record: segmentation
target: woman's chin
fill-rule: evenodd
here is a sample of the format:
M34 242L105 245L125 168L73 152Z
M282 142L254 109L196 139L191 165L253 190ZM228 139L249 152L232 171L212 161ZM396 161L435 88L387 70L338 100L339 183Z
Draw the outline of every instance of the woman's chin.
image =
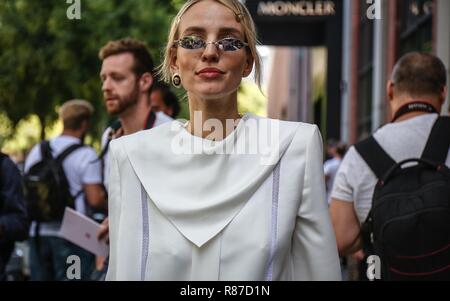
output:
M218 99L222 98L227 97L236 92L238 88L234 89L224 89L224 87L213 86L209 86L207 87L202 87L201 89L197 89L193 94L195 94L201 98L204 99Z

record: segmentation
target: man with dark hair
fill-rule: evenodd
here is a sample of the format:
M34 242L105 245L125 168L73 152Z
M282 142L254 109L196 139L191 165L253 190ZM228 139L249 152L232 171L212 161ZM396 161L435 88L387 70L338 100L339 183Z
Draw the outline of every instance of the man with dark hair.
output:
M102 61L102 65L100 73L100 77L102 81L102 89L106 107L108 114L118 116L118 120L114 122L111 126L107 128L102 137L102 160L104 167L104 181L106 187L108 174L107 157L107 151L109 140L125 135L131 134L141 130L151 128L172 120L171 118L162 112L154 113L151 109L150 95L154 81L153 74L154 65L150 54L147 48L143 42L130 38L125 38L118 40L109 42L100 49L99 57Z
M446 77L446 69L443 63L435 56L428 54L414 52L406 55L399 60L394 68L391 79L387 84L387 93L393 114L392 122L379 129L373 136L375 140L388 155L396 162L412 158L421 158L433 127L437 121L447 94ZM351 147L342 162L335 179L330 210L335 231L339 251L341 255L352 254L362 249L361 224L365 222L372 205L372 198L378 178L362 157L359 149ZM445 164L450 167L450 151Z
M446 68L442 61L430 54L414 52L403 56L397 63L394 68L389 86L393 86L393 91L396 95L407 94L416 97L435 95L439 95L442 93L442 89L446 86L446 81L447 73Z
M20 173L13 161L4 154L0 153L0 281L5 280L5 267L9 259L14 248L15 241L21 241L27 239L28 228L28 224L25 204L22 189L22 183Z
M131 54L133 60L131 65L131 69L136 76L140 77L146 73L151 76L153 72L154 66L153 60L150 54L147 49L146 45L142 42L131 38L126 38L114 41L110 41L104 46L100 49L99 54L99 58L103 61L109 57L121 54ZM148 76L146 79L149 80Z
M101 48L98 55L102 63L100 75L104 100L108 114L118 116L118 120L114 121L104 132L102 138L102 151L100 156L102 164L104 186L108 189L108 176L109 172L108 159L108 147L111 140L143 130L152 128L174 120L162 112L153 112L150 97L154 81L153 72L154 67L152 58L147 48L143 42L130 38L125 38L119 40L111 41ZM106 266L103 266L103 259L97 258L97 270L93 277L99 281L104 277ZM106 218L98 235L100 239L107 238L109 229L108 224L108 218Z
M156 82L153 86L151 97L151 102L152 110L155 112L163 111L167 115L175 119L180 111L180 106L179 101L177 97L171 90L169 86L163 82Z
M106 107L109 115L118 115L120 122L120 127L112 132L107 130L107 135L112 135L116 137L133 133L146 128L148 123L152 121L152 126L171 120L168 116L162 113L153 114L151 110L150 94L154 80L153 75L153 71L154 67L152 58L144 43L134 39L128 38L109 42L99 51L99 57L102 61L102 65L100 76L102 83L102 89Z

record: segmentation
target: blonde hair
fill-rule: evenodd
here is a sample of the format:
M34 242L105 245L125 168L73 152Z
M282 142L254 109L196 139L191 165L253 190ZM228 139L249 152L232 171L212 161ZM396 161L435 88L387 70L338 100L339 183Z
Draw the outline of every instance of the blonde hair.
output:
M257 51L256 46L258 43L256 29L253 19L251 17L249 12L245 6L237 0L213 0L218 2L233 11L236 16L236 20L242 25L244 32L245 42L247 42L250 53L254 61L255 67L255 79L258 86L261 86L261 59ZM159 66L157 75L158 74L164 82L170 83L172 75L171 66L171 59L174 54L174 42L178 37L178 30L181 19L187 10L195 4L204 0L188 0L179 11L173 20L170 28L168 40L164 52L164 58L163 63Z
M84 100L74 99L76 100L71 100L64 103L61 107L59 111L59 116L63 122L64 128L67 129L78 130L81 126L83 121L89 121L94 112L94 108L88 101Z

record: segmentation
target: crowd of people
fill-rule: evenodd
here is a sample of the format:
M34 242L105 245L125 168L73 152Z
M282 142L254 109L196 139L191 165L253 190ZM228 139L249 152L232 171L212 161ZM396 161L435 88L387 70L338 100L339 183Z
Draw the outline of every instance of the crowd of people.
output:
M117 119L103 132L101 153L82 143L92 121L94 107L87 100L69 100L59 109L64 128L60 136L35 145L26 159L22 176L8 156L0 156L0 276L9 279L5 270L16 241L29 240L29 280L67 280L67 257L76 254L81 260L82 280L342 280L341 265L349 255L360 263L361 281L366 273L366 257L374 254L381 257L383 279L450 279L448 238L450 231L448 224L450 175L450 119L439 116L447 94L447 72L443 63L433 55L415 52L406 55L398 61L387 84L387 94L394 119L367 139L347 149L345 143L329 140L324 155L320 131L316 125L268 119L238 112L237 92L242 79L254 72L259 83L261 68L254 23L246 7L238 0L189 0L180 10L171 25L162 65L157 68L144 42L131 38L110 41L100 49L102 90L106 111ZM101 223L97 239L107 241L110 250L107 257L97 256L60 237L61 219L66 206ZM181 106L168 84L186 91L189 107L189 121L175 120ZM242 152L241 146L264 144L264 150L253 153ZM401 169L402 161L417 157L418 167ZM383 209L387 198L395 209Z

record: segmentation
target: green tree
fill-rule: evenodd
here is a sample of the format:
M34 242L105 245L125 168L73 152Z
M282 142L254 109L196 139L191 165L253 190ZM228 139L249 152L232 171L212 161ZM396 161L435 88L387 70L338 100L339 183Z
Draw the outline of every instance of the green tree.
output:
M102 131L108 118L104 110L99 76L100 62L97 56L99 48L109 40L130 36L143 40L147 43L157 63L159 63L160 54L166 40L170 20L183 1L145 0L97 0L93 1L81 0L81 20L69 20L66 14L69 4L64 0L42 0L38 1L24 0L2 0L0 4L0 109L15 127L20 120L31 114L37 114L41 124L41 139L45 136L44 130L46 125L53 123L57 116L55 108L68 99L83 98L92 102L96 109L95 124L93 131L96 136Z

